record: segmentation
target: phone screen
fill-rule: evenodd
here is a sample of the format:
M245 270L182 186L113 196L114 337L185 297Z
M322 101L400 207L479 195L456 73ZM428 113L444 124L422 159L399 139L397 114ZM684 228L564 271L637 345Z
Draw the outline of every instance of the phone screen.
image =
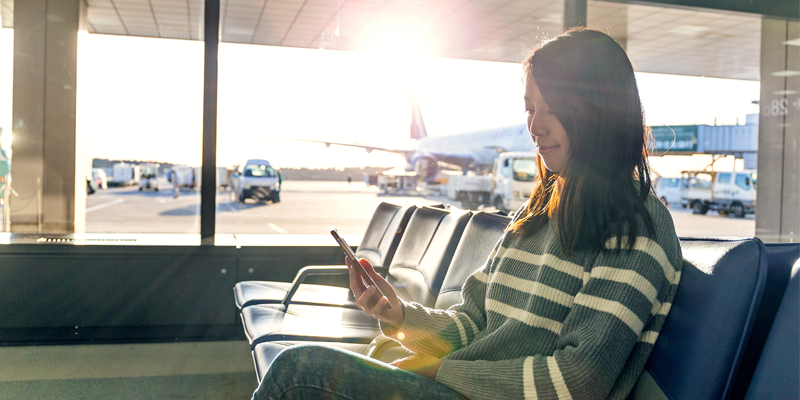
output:
M336 228L332 226L330 229L332 235L340 246L353 266L362 278L369 286L375 286L376 288L382 296L386 297L377 284L374 281L370 275L366 272L351 248L339 234ZM391 303L387 306L391 309Z

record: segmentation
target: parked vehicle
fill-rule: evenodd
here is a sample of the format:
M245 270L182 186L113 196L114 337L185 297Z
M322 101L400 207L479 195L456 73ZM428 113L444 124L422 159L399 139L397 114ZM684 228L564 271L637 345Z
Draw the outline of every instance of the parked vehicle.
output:
M237 196L238 201L243 202L249 198L253 198L259 201L264 201L271 200L274 204L280 201L281 180L280 173L275 170L267 160L259 159L251 159L241 165L236 167L230 178L230 184L232 192Z
M683 207L691 208L694 214L705 214L709 210L717 210L721 216L731 214L741 219L747 214L754 214L756 210L756 171L748 170L746 171L682 171L681 186L681 203Z
M152 189L156 191L160 190L159 170L160 164L154 163L146 163L140 165L141 169L141 173L139 183L139 191L142 191L146 189Z
M681 177L660 177L655 185L655 192L658 197L664 204L668 206L671 204L680 204L681 188Z
M112 168L112 181L115 185L122 186L138 185L141 174L141 169L139 165L129 164L123 162L123 163L114 164Z
M521 206L530 195L531 183L538 174L535 156L530 152L508 152L499 154L496 160L491 174L477 175L470 173L461 176L455 175L448 180L448 198L452 200L460 200L464 208L476 208L480 205L493 206L499 210L504 211L515 210Z
M100 168L92 168L92 180L96 182L96 187L102 189L108 189L108 183L107 176L104 170Z
M172 185L176 185L180 188L187 188L191 189L195 187L195 169L189 166L183 165L176 165L171 168L177 175L178 182L171 181ZM174 176L172 174L168 174L168 177Z

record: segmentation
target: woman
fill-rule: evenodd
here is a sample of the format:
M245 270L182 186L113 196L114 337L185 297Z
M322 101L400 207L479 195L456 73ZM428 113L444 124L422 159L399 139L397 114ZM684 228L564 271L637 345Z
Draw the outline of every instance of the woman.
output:
M646 130L632 67L623 49L606 34L577 27L542 45L524 63L525 95L528 129L538 149L539 174L529 200L520 210L484 265L464 283L463 303L446 310L433 310L399 299L391 286L378 276L365 260L360 260L387 296L383 298L374 287L367 288L351 268L351 286L360 308L380 321L381 331L417 354L389 365L353 353L317 346L301 346L284 351L275 361L254 395L255 399L323 398L342 399L424 398L459 399L535 398L542 399L623 399L630 393L643 369L668 312L680 277L682 256L669 211L652 194L647 163Z

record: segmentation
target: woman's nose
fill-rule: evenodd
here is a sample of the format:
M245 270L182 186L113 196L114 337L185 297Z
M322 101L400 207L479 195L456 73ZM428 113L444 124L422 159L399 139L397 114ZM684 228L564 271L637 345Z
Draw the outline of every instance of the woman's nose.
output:
M529 133L533 136L541 136L545 134L546 134L546 130L544 129L536 123L538 121L533 120L528 123L528 127Z

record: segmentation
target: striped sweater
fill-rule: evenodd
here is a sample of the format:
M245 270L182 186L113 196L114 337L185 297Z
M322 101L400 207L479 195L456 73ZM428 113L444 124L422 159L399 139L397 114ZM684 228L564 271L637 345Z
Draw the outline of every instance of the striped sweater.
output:
M652 194L645 203L656 228L656 237L648 237L642 222L633 250L607 253L596 251L576 252L568 258L560 250L556 224L552 221L535 233L528 235L505 233L495 247L485 265L470 276L463 287L463 302L446 310L436 310L405 301L405 320L400 328L382 324L383 333L398 340L409 350L444 358L436 380L471 399L624 399L633 388L644 367L671 305L681 274L682 256L670 213ZM605 243L608 248L616 248L616 238Z

